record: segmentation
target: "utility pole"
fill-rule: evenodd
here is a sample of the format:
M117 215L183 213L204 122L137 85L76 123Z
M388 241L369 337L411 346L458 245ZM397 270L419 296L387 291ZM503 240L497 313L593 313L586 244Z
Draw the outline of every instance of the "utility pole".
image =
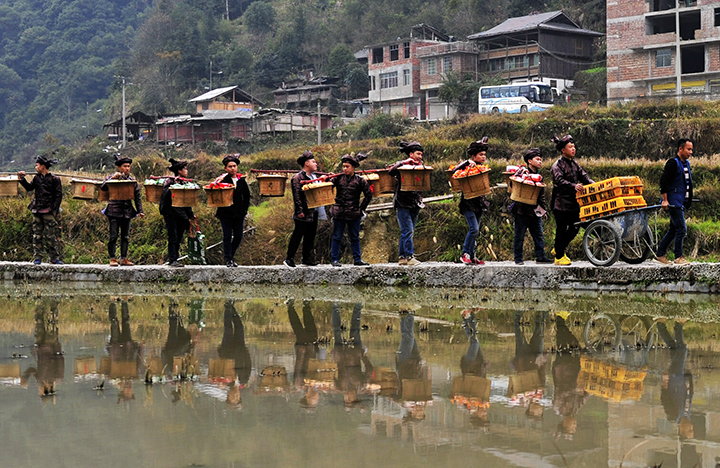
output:
M125 87L126 83L123 75L122 80L122 137L122 148L125 149L127 140L126 137L126 108Z
M321 108L320 99L318 95L317 112L317 128L318 141L317 143L319 147L322 144L321 129Z
M211 92L213 88L212 81L212 77L213 73L212 68L212 59L210 62L210 79L209 84L210 90Z

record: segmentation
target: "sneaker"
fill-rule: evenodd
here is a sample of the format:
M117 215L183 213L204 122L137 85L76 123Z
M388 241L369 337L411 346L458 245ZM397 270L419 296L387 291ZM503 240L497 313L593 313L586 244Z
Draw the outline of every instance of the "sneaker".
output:
M114 267L120 266L119 265L119 264L115 258L111 258L109 262L109 266Z
M570 314L570 312L566 311L558 311L554 313L557 317L561 317L563 320L567 321L568 318Z
M185 266L184 265L180 263L176 260L174 261L169 263L169 267L177 268L181 268Z
M690 263L685 257L680 257L676 259L675 258L674 264L677 265L686 265Z
M58 259L55 259L50 262L51 264L60 265L65 265L63 264L65 263Z
M317 266L318 264L317 262L313 260L307 261L302 260L301 266L312 267Z
M338 261L335 261L331 262L331 264L333 267L342 267L342 264Z
M555 248L552 248L551 253L551 254L554 258L556 254L556 252Z
M122 260L121 258L120 266L134 266L134 263L130 262L127 258L123 258Z
M656 260L661 263L664 264L668 264L672 263L667 259L667 256L663 255L664 256L660 256L656 257Z
M370 266L370 264L362 260L359 260L354 262L354 266Z
M41 259L34 259L33 264L38 265L40 265L42 263Z
M564 255L562 258L558 259L557 258L554 262L555 265L567 266L572 264L571 260L566 256L568 255Z
M473 264L476 265L485 265L485 262L476 258L473 258Z
M291 268L295 268L296 266L296 265L293 259L289 258L288 258L283 261L283 263L284 265Z
M234 268L238 266L234 261L235 260L228 260L226 263L226 267L230 268Z
M408 259L403 257L400 257L398 261L398 265L407 265L408 263Z
M465 253L464 252L460 258L461 263L468 265L469 265L473 264L473 260L470 256L469 254Z
M546 257L544 258L538 259L537 258L536 263L545 264L549 264L554 262L554 261Z
M422 262L418 260L414 257L410 257L412 258L406 259L406 265L411 266L415 266L421 264Z
M524 265L524 261L522 260L515 260L515 264L518 265Z

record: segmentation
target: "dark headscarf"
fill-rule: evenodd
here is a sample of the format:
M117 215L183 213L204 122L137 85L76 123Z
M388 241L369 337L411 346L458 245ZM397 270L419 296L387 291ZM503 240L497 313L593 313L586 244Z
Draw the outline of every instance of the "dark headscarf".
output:
M487 151L489 147L488 142L488 137L484 136L481 140L475 141L470 144L467 149L468 155L472 157L481 152Z
M52 166L58 164L58 160L56 159L51 159L47 156L42 155L38 155L36 158L36 162L44 166L48 169Z
M187 161L176 161L175 159L171 158L170 157L169 162L171 165L167 168L171 171L176 175L184 168L187 167L188 163Z
M523 157L524 160L526 164L532 159L538 156L542 157L541 150L538 148L532 148L528 150L527 150Z
M562 150L566 145L570 143L574 143L574 141L571 135L568 134L560 138L556 135L555 134L551 140L555 144L558 151L562 151Z
M341 158L341 162L343 163L347 162L357 168L360 164L360 162L368 157L366 153L360 152L356 154L358 155L348 154L345 155Z
M132 159L125 156L123 156L119 153L114 154L114 165L119 167L126 163L131 164L132 164L133 160Z
M230 162L234 162L239 165L239 159L237 155L233 154L229 154L224 157L222 161L223 167L228 166L226 165Z
M311 151L307 150L303 152L303 153L299 158L298 156L297 163L302 167L304 167L305 162L311 159L314 159L314 155Z
M409 154L416 151L424 151L420 143L416 141L411 142L401 141L399 145L399 150L405 154Z

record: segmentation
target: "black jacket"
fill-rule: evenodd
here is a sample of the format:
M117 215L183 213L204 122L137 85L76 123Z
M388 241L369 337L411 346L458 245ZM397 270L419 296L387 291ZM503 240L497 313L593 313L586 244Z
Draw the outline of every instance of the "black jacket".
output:
M551 169L553 180L553 186L551 208L552 210L573 212L579 212L580 208L576 196L577 193L575 187L578 182L586 185L594 183L576 161L561 156L552 166Z
M19 177L19 182L27 191L31 191L35 190L35 195L28 207L33 213L46 213L57 214L59 210L62 199L62 188L61 179L49 172L46 176L37 173L29 183L24 177Z
M302 188L302 181L312 180L317 178L314 173L312 176L308 176L305 171L301 171L291 178L291 187L293 198L294 208L293 219L298 221L311 222L314 220L314 215L318 210L314 208L308 208L306 195ZM303 213L303 217L298 216Z
M538 216L535 212L536 207L540 206L543 210L547 210L545 192L545 188L541 188L538 198L537 204L533 205L517 202L513 202L511 212L515 215L534 217ZM514 174L517 176L527 172L527 173L536 174L540 172L535 172L522 165L521 168Z
M166 218L189 220L195 217L194 213L191 207L172 207L172 193L169 187L175 183L175 177L168 177L164 183L159 205L159 211L162 216ZM180 180L178 183L182 183Z
M244 218L247 214L250 204L250 193L248 185L244 178L245 177L239 177L233 193L233 205L226 207L219 207L216 212L216 218L235 219ZM233 184L233 180L229 174L227 174L222 180L223 183Z
M133 208L132 200L110 200L104 212L105 215L109 217L120 218L133 218L143 212L141 197L141 192L140 185L136 183L134 191L134 196L135 208ZM99 189L104 191L108 191L107 181L111 179L113 175L108 175ZM132 175L127 175L114 180L135 180Z
M335 203L331 209L332 214L335 219L350 221L356 220L360 218L372 199L372 193L368 181L357 174L353 176L348 176L343 174L331 180L337 191L336 194ZM360 194L364 195L362 203L360 201Z
M395 208L414 209L424 208L425 205L422 201L422 194L418 191L401 191L401 175L398 168L403 165L404 161L399 161L388 167L390 175L396 178L395 196L393 200Z
M462 214L468 211L475 213L476 215L480 215L484 212L488 211L489 207L489 203L484 196L475 197L471 199L466 199L462 193L459 205L459 209ZM466 160L455 167L453 174L458 171L463 169L469 165L469 160Z

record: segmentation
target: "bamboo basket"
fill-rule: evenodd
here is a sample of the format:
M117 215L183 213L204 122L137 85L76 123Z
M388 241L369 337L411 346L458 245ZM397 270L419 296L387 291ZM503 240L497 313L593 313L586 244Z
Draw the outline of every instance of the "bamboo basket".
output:
M333 204L335 200L334 187L332 183L328 182L317 184L311 184L308 188L303 190L306 196L308 208L315 208Z
M18 189L19 181L18 176L14 175L4 177L0 177L0 196L5 197L12 197L18 195Z
M375 173L365 173L367 174L362 174L361 177L367 180L370 186L371 191L374 197L375 196L380 192L378 192L378 188L379 176Z
M145 192L145 197L147 202L152 203L160 203L161 198L163 189L163 185L153 184L144 184Z
M489 180L489 170L457 179L460 183L461 188L465 199L470 199L489 194L491 192L491 188Z
M456 193L462 192L462 189L460 183L458 179L452 177L455 171L453 170L448 170L446 171L449 177L449 183L451 190L451 192Z
M207 205L210 207L225 207L233 205L233 197L234 189L231 187L227 188L203 188L207 196Z
M285 188L287 179L285 175L269 174L257 176L261 196L276 197L284 196Z
M193 207L197 205L198 195L199 189L171 189L171 194L172 206L180 208L189 207Z
M109 195L109 191L102 191L100 188L102 184L103 183L99 183L96 187L98 196L98 201L102 202L110 200Z
M93 356L78 356L74 362L74 374L79 375L96 374L98 370L97 366L97 362Z
M426 191L430 190L430 178L432 171L432 167L428 166L416 166L416 168L410 169L398 169L401 175L401 184L400 191Z
M379 178L376 184L376 191L373 195L392 194L395 192L396 181L395 177L391 176L387 169L381 169L376 172Z
M538 185L525 183L520 179L512 177L512 190L510 198L514 201L530 205L536 205L540 192L545 186L542 182Z
M109 200L121 201L134 199L135 188L138 183L134 180L107 180L106 184L108 191Z
M98 190L97 181L93 180L72 178L70 183L71 187L72 198L74 199L91 200L95 198Z
M513 172L504 172L502 173L505 177L505 181L507 188L507 192L510 193L512 192L512 185L511 176L515 173Z

